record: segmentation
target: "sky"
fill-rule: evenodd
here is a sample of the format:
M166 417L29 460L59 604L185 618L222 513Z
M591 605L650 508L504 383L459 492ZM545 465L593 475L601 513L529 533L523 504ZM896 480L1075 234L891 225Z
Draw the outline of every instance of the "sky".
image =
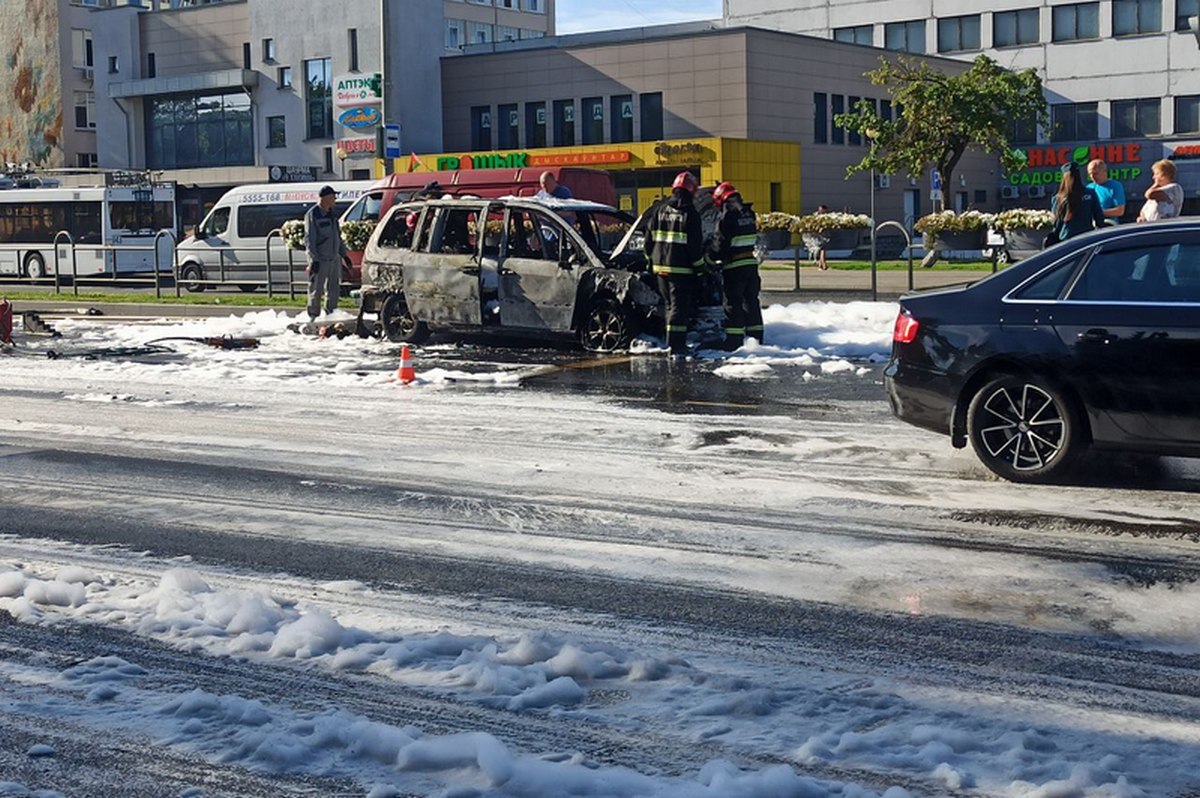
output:
M466 374L420 372L411 386L396 385L395 345L294 335L283 311L124 324L84 316L56 321L60 354L174 337L175 358L133 360L35 356L52 342L27 336L20 344L32 356L4 360L5 392L23 397L14 412L0 415L0 435L10 446L85 439L102 452L133 442L153 460L189 453L233 468L288 473L322 450L324 468L341 474L385 474L427 496L468 496L473 517L443 522L431 504L346 528L293 508L258 507L254 534L292 544L328 539L374 551L436 550L440 557L535 563L565 571L590 571L626 584L652 580L909 616L989 621L990 635L1015 633L1007 655L1057 658L1065 675L1021 688L1029 674L1004 659L956 672L905 661L894 670L818 640L755 640L753 628L728 643L719 634L688 639L677 628L596 616L550 604L452 598L285 574L268 575L113 547L55 543L17 529L0 536L0 610L59 637L72 624L91 624L205 657L235 657L251 673L281 672L293 692L286 698L233 684L204 684L138 645L108 646L65 666L55 657L0 657L0 724L7 714L33 720L38 783L26 787L0 772L0 794L53 798L85 793L48 789L56 774L89 773L83 747L63 733L63 717L90 736L140 735L183 753L261 773L355 779L365 798L397 798L406 794L610 798L916 798L941 793L1066 798L1143 798L1194 793L1195 703L1184 685L1178 695L1141 690L1131 667L1138 657L1162 656L1162 680L1186 671L1200 650L1199 585L1142 584L1088 559L919 541L909 518L936 509L1042 506L1044 490L994 481L946 482L955 455L942 439L889 420L885 429L818 413L798 425L788 416L737 417L737 436L712 443L716 416L649 412L602 399L518 389L505 365L479 362ZM712 355L690 367L721 369L727 379L771 379L773 372L802 368L812 380L887 357L895 303L803 303L770 306L763 312L770 346ZM649 734L661 747L637 770L592 761L541 731L505 744L482 721L454 735L327 703L317 688L339 674L354 674L359 707L375 696L439 696L439 707L498 708L514 719L546 716L599 732ZM1092 517L1153 518L1154 492L1063 490L1064 504L1087 502ZM798 534L794 523L777 523L820 506L860 507L880 534ZM122 507L131 517L216 517L205 502L154 486ZM336 392L346 418L380 433L323 449L345 431L298 423ZM260 337L258 350L219 351L177 337ZM696 524L721 490L740 520ZM1099 684L1121 682L1113 698L1075 696L1093 669ZM516 503L477 501L474 491L443 495L443 486L484 486ZM504 413L497 417L497 392L480 390L482 380L504 389ZM1185 517L1189 504L1162 504L1159 511ZM714 757L747 752L744 768ZM887 475L847 479L846 468ZM204 798L198 785L172 794Z
M556 27L558 33L563 34L609 29L646 26L696 20L719 19L722 15L722 0L615 0L605 3L598 3L593 0L559 0L556 6Z

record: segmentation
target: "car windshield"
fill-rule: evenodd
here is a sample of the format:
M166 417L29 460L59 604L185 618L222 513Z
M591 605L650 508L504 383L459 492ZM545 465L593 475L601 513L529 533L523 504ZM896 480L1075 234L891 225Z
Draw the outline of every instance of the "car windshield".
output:
M573 226L587 244L604 259L608 259L634 222L628 215L612 211L603 211L594 210L574 212Z

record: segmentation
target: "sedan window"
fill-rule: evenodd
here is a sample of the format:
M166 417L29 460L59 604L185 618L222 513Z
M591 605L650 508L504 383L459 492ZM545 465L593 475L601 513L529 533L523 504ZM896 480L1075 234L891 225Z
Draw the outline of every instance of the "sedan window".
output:
M1058 299L1072 274L1083 258L1083 253L1062 261L1043 272L1013 294L1012 298L1022 300L1030 300L1049 301Z
M1075 301L1126 302L1194 302L1198 300L1194 286L1197 260L1200 256L1200 243L1163 243L1156 245L1099 251L1090 261L1071 290L1069 299Z

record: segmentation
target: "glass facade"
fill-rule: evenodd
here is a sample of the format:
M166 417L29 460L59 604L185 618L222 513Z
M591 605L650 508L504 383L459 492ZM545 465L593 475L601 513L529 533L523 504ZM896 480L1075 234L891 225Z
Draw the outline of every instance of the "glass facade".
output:
M161 97L147 98L147 163L150 168L193 168L255 164L255 150L251 103L248 95L238 94Z

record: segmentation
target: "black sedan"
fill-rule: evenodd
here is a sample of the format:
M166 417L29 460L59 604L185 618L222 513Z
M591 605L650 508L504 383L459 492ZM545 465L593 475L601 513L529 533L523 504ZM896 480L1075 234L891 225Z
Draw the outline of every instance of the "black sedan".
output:
M908 295L901 299L885 381L892 412L904 421L948 435L956 448L970 443L980 460L996 474L1017 482L1050 482L1059 479L1086 447L1180 456L1200 456L1200 221L1180 220L1109 228L1068 240L974 285Z

